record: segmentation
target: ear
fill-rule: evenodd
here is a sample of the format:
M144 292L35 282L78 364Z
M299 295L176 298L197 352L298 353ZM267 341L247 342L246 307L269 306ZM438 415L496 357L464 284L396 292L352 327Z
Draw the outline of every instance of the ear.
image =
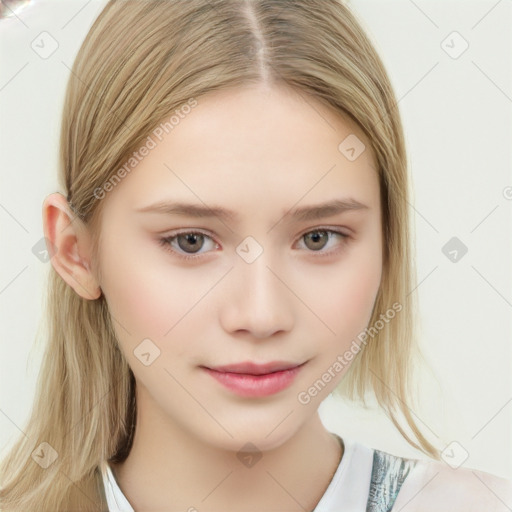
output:
M97 299L102 293L98 282L91 269L91 243L89 231L82 220L73 213L66 198L61 193L52 193L44 199L42 211L44 236L47 240L48 250L53 267L66 282L80 296L89 300Z

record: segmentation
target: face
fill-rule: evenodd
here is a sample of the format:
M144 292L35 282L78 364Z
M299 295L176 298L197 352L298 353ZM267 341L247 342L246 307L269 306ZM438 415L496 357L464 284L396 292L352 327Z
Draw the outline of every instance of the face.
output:
M105 195L99 254L102 277L100 284L112 314L119 342L137 380L139 407L211 445L235 450L249 440L261 449L276 447L313 419L322 400L335 388L351 363L338 361L368 324L380 284L382 269L382 244L378 178L369 142L353 122L309 97L286 88L253 86L211 93L197 99L197 105L166 133L152 132L147 153L127 175ZM176 207L181 203L207 209L206 213ZM335 201L342 209L318 207Z

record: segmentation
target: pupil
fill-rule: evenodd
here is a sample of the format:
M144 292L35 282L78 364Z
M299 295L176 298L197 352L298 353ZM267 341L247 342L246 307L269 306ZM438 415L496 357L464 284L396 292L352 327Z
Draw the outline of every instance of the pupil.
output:
M180 248L186 251L191 248L192 245L192 250L194 245L196 248L200 246L200 243L204 235L191 233L190 234L182 235L178 239L178 241ZM187 240L185 245L189 244L189 247L183 247L181 243L179 242L183 239Z
M317 231L310 234L306 236L313 242L313 246L312 249L317 249L322 248L323 244L322 243L322 238L325 239L327 233L324 231ZM320 247L317 246L318 243L320 243Z

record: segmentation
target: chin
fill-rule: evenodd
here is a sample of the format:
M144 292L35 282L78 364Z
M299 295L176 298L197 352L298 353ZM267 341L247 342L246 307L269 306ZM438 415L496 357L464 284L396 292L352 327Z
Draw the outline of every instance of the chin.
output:
M267 421L255 421L247 424L245 420L242 424L237 425L231 424L227 429L233 437L229 436L223 429L218 429L216 437L212 437L212 432L205 433L203 440L208 444L230 451L239 452L242 447L249 443L257 448L260 452L273 450L278 448L292 438L300 428L301 424L291 424L291 422L282 420L288 415L285 411L279 419L273 417Z

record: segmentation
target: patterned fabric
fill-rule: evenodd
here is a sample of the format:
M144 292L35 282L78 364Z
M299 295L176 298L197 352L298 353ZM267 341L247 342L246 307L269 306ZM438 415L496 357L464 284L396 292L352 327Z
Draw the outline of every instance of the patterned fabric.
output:
M406 477L418 461L410 459L406 459L374 449L373 462L370 487L367 505L366 512L390 512L393 506L399 491Z

